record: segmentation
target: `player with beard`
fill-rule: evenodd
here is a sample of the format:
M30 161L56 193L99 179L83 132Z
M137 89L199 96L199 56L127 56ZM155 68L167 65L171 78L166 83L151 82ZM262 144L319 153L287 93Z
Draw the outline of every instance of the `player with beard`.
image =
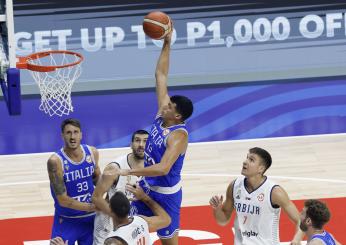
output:
M325 203L318 200L313 199L305 201L303 209L300 216L301 221L300 225L300 229L305 232L308 241L307 245L342 245L336 241L334 237L329 233L323 229L324 225L329 221L331 215L329 210Z
M94 185L97 181L100 174L100 170L98 164L99 154L96 148L81 143L82 138L82 134L80 122L75 119L66 119L61 123L62 136L64 143L64 147L52 155L47 162L47 167L49 176L51 192L55 205L55 212L51 238L59 237L70 244L75 244L75 240L81 245L91 245L93 240L92 232L94 227L95 207L91 202L91 198L94 190Z
M111 217L110 217L112 213L109 205L109 201L116 191L122 191L131 201L134 197L133 194L125 190L126 183L127 184L135 185L139 178L136 176L118 176L114 171L118 169L135 169L144 167L144 151L147 139L148 139L148 132L144 130L138 130L133 133L130 148L131 146L132 152L116 159L105 167L104 171L95 189L92 199L93 202L101 212L97 212L94 229L94 245L99 245L103 244L109 232L113 230L113 225ZM106 199L104 199L104 194L107 193Z

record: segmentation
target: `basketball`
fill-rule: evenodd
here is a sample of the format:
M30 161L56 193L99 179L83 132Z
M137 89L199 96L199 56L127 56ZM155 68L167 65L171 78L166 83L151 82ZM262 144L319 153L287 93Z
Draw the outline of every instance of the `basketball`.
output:
M147 15L144 18L143 25L143 29L146 35L153 39L162 39L171 31L170 28L170 19L168 15L162 12L156 11L155 12L151 12Z

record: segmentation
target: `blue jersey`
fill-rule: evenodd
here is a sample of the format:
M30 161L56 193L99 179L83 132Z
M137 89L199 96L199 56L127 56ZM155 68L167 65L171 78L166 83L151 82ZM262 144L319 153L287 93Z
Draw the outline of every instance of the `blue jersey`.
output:
M166 142L168 137L173 131L178 130L183 130L187 133L186 127L184 123L165 128L162 126L163 122L162 117L158 116L155 120L153 124L146 144L144 156L144 166L147 167L160 162L162 157L166 150ZM183 164L185 154L179 156L167 175L161 176L149 177L145 177L146 182L151 186L171 187L179 183L181 179L181 171Z
M324 232L320 234L316 234L311 237L310 241L314 239L318 239L323 241L325 243L323 244L330 245L336 245L336 243L332 236L331 235L331 234L325 231L322 231Z
M82 161L77 163L72 161L66 154L63 150L63 148L59 150L56 154L60 159L62 164L63 172L63 177L66 188L67 195L81 202L91 203L91 199L94 189L93 178L93 174L95 170L95 164L94 159L92 153L90 149L87 145L81 145L84 155ZM61 207L51 186L51 191L55 204L56 214L61 216L70 217L82 216L88 213L87 212L68 208Z

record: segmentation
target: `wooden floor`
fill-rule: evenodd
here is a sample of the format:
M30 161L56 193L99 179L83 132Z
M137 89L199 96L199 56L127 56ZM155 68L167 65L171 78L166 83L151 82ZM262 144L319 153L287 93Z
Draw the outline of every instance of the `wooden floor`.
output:
M320 198L333 197L346 197L346 191L346 134L329 135L300 137L248 140L190 144L183 170L183 206L207 205L210 197L215 194L224 194L228 183L240 173L242 162L245 158L249 148L257 146L267 149L272 155L273 159L272 167L268 170L267 175L284 187L292 199ZM51 153L38 154L12 155L0 156L0 219L10 218L44 216L53 214L53 203L50 194L48 178L46 168L46 162ZM100 164L102 168L107 163L118 156L129 152L129 148L113 149L100 150Z

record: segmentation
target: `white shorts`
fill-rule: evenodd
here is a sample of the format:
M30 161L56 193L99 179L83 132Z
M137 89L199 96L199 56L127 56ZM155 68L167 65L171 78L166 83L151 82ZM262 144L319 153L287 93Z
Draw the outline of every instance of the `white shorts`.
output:
M105 240L110 232L113 230L113 225L112 218L109 216L101 212L97 212L96 215L94 223L94 224L93 245L103 245Z

